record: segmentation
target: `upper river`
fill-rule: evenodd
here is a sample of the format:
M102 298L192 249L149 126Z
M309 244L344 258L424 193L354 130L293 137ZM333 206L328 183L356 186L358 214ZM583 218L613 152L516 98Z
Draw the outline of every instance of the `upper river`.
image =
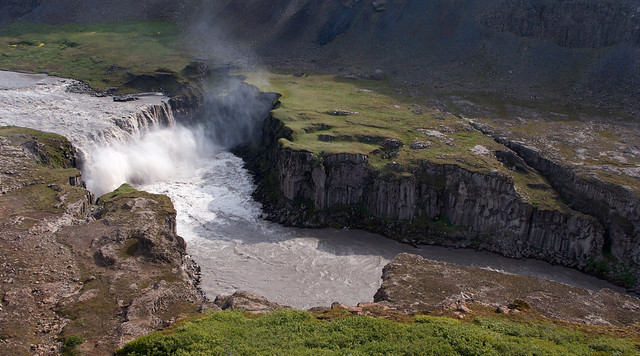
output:
M187 242L187 251L202 267L202 288L209 298L239 290L252 291L278 303L300 308L329 304L334 301L350 304L371 300L380 285L382 268L398 253L407 252L435 260L535 276L594 290L602 288L620 289L606 282L562 266L553 266L543 261L508 259L492 253L427 246L416 248L396 242L378 235L356 230L287 228L261 219L261 205L251 197L254 186L250 175L243 167L243 161L229 152L203 142L201 129L189 128L173 123L163 128L159 123L128 125L122 124L150 105L159 105L168 98L160 95L147 95L134 102L118 103L111 99L67 92L67 87L74 81L40 75L23 74L0 71L0 125L17 125L61 134L69 138L78 149L83 159L83 176L92 192L101 194L128 180L140 189L168 195L177 209L177 231Z

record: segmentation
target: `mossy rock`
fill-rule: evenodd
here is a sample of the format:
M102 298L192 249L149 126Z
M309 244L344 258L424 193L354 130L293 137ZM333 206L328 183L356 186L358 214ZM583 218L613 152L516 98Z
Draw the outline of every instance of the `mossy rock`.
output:
M99 204L103 204L107 202L111 201L120 196L126 195L130 195L135 194L140 192L129 184L128 183L124 183L115 190L109 193L107 193L100 197L97 202Z

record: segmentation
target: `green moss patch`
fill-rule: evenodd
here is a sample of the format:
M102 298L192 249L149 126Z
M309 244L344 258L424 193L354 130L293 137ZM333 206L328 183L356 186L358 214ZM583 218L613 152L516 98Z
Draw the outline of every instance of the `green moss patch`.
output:
M114 191L105 194L99 198L98 203L103 203L114 200L116 198L120 196L127 195L135 194L141 192L136 189L130 185L126 183L124 183Z

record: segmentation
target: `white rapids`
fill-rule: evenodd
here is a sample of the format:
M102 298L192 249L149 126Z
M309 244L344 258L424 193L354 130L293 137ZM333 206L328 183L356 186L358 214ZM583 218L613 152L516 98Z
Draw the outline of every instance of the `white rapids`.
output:
M188 251L202 267L202 288L210 298L240 290L252 291L281 304L302 308L329 304L334 301L350 304L371 300L380 285L382 268L396 255L403 252L415 253L434 260L488 268L505 272L532 275L594 290L617 287L572 269L533 260L508 259L491 253L438 247L414 248L364 231L326 229L312 230L288 228L261 219L261 206L251 196L254 186L248 172L244 169L242 160L229 152L205 144L198 130L186 128L171 122L164 122L170 127L162 127L160 122L143 123L136 113L164 103L167 97L151 94L136 102L116 103L109 98L99 98L66 92L66 87L73 81L39 75L0 72L0 125L18 125L66 135L83 154L83 176L94 193L101 194L128 180L141 189L170 196L178 212L177 231L187 241ZM134 123L123 125L123 119Z

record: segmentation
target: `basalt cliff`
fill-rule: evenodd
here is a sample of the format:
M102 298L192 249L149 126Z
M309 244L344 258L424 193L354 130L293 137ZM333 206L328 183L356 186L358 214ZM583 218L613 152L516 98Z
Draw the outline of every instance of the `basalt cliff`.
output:
M604 276L630 288L637 288L638 268L638 198L633 188L607 179L596 178L602 167L594 167L590 172L557 157L553 158L540 150L507 136L502 137L485 127L470 121L469 126L495 140L498 145L482 153L509 170L484 169L459 159L461 163L442 160L446 155L416 160L409 164L401 164L391 161L382 168L373 166L371 159L393 146L413 150L421 147L406 148L408 144L387 139L369 153L324 153L295 148L288 143L296 141L294 130L272 113L264 122L262 148L266 148L251 166L259 177L258 198L263 201L270 218L288 225L311 227L325 226L357 228L378 232L401 241L419 244L434 244L485 249L515 258L530 257L574 267ZM540 205L532 195L538 192L551 193L556 197L555 205ZM540 184L518 182L519 176L542 176ZM438 135L445 135L450 129L443 129ZM621 174L634 182L635 178Z

